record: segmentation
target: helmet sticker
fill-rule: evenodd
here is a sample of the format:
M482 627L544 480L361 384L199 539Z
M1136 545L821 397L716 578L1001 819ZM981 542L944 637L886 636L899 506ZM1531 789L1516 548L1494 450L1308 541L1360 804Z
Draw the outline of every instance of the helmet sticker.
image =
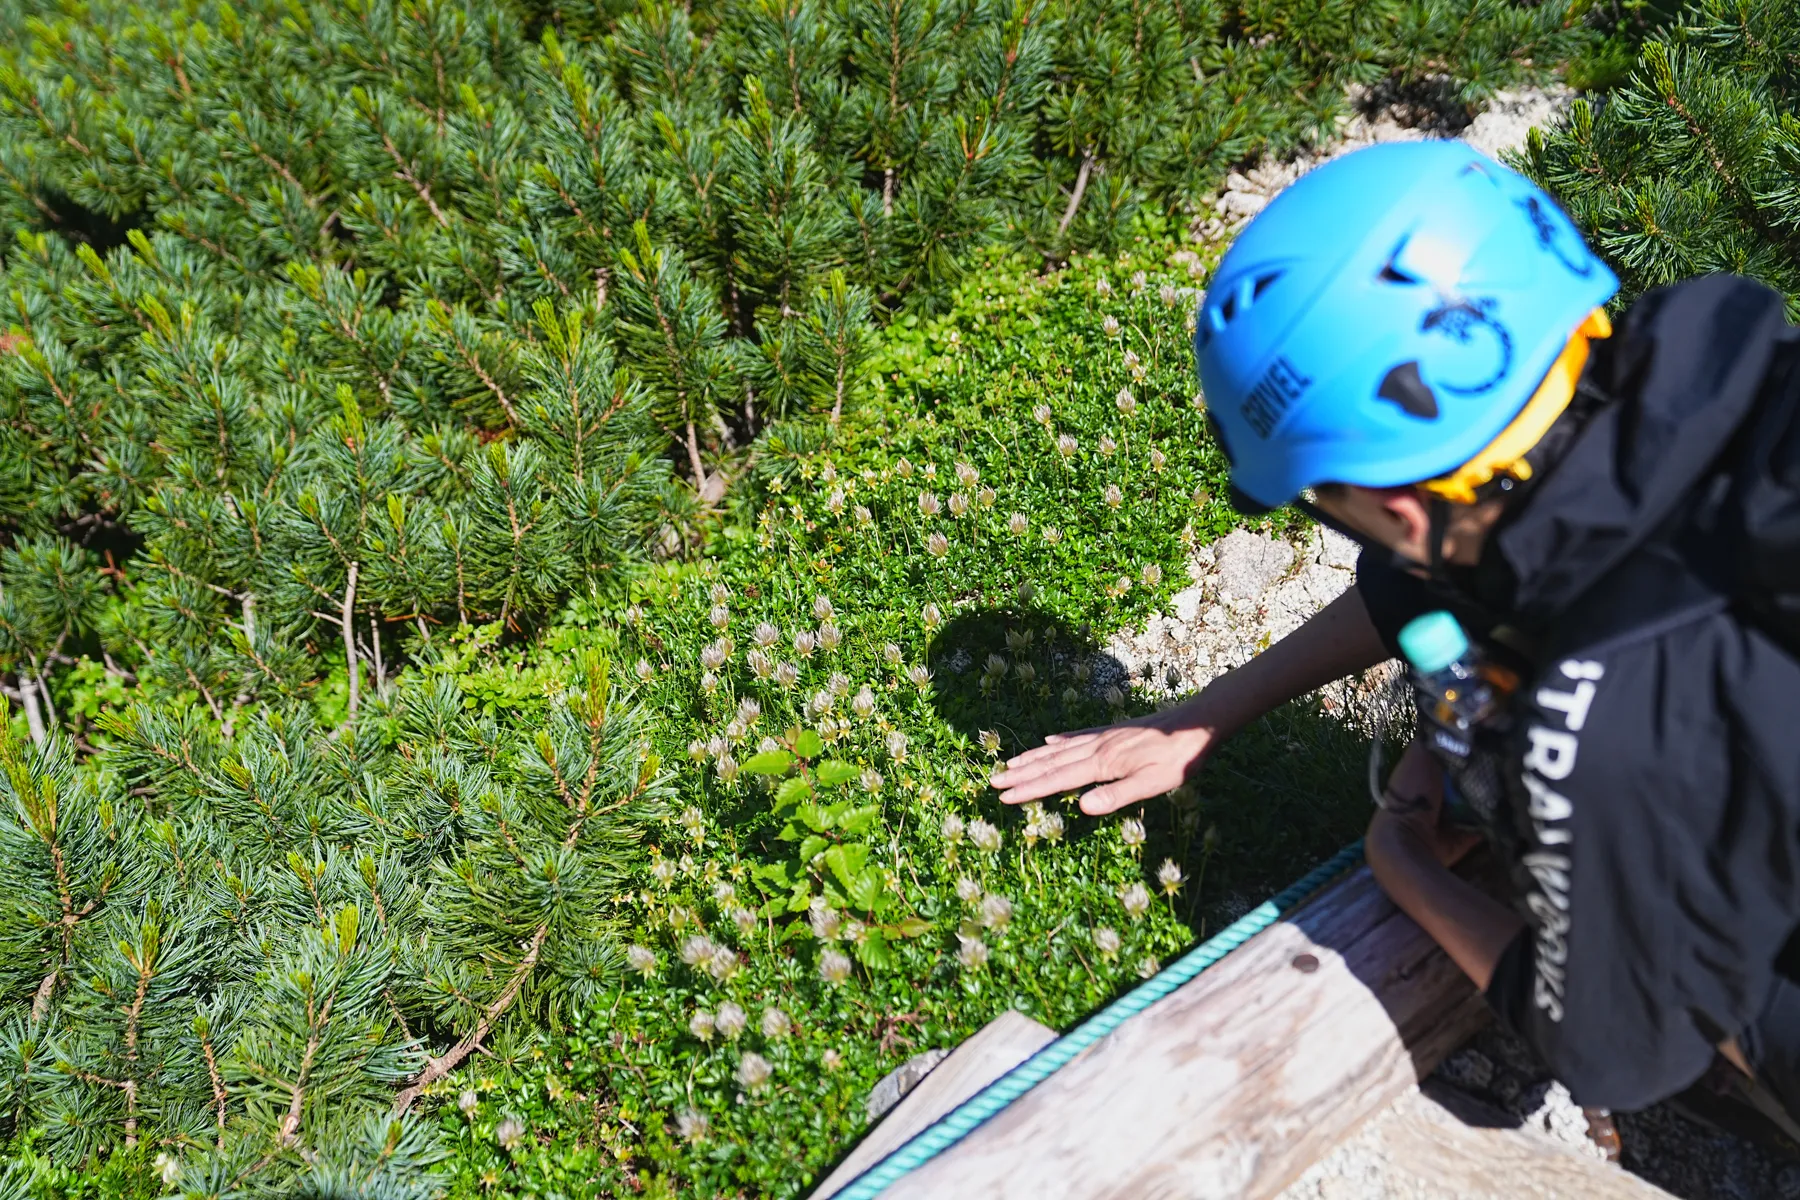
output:
M1439 415L1439 407L1432 389L1420 376L1417 360L1400 364L1391 369L1383 379L1377 393L1379 398L1394 403L1409 415L1426 420L1436 420Z
M1585 251L1585 247L1566 220L1558 221L1547 208L1538 195L1529 194L1515 202L1525 213L1533 229L1541 248L1554 257L1567 269L1578 277L1587 278L1591 276L1596 265L1593 256ZM1572 252L1566 243L1573 236L1578 248Z
M1285 356L1277 356L1250 392L1240 407L1241 415L1259 437L1267 439L1288 409L1311 385L1313 380L1302 375Z
M1441 333L1463 346L1476 346L1479 340L1491 342L1495 367L1486 375L1471 383L1454 383L1438 378L1438 385L1445 390L1460 395L1478 395L1489 391L1506 379L1512 370L1513 348L1510 333L1490 314L1497 302L1491 297L1468 299L1440 296L1439 306L1426 313L1419 327L1422 333ZM1434 379L1445 372L1433 370ZM1469 355L1458 355L1466 360Z

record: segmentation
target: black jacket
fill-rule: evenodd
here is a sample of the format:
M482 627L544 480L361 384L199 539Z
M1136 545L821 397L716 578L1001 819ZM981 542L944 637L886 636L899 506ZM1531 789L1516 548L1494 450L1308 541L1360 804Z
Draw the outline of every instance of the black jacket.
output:
M1493 652L1526 644L1533 673L1512 700L1509 727L1484 747L1504 781L1495 839L1512 872L1516 903L1529 928L1506 951L1487 994L1500 1019L1531 1043L1581 1104L1632 1109L1677 1092L1703 1073L1722 1037L1743 1035L1763 1014L1800 925L1800 662L1740 615L1731 598L1728 541L1719 534L1737 431L1770 387L1796 386L1780 366L1796 347L1779 295L1746 280L1716 275L1652 293L1635 304L1613 337L1595 345L1583 391L1607 397L1490 538L1481 564L1447 594L1365 553L1358 586L1389 646L1405 619L1446 602Z

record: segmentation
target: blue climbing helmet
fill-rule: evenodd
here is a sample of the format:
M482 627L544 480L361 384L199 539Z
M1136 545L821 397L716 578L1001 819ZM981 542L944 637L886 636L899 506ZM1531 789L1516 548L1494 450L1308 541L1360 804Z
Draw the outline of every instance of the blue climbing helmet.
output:
M1615 294L1619 283L1551 198L1525 178L1458 141L1430 141L1372 146L1321 165L1284 190L1243 230L1222 260L1196 317L1195 352L1208 410L1231 464L1234 500L1255 512L1292 502L1303 489L1330 482L1382 487L1422 482L1458 468L1495 439L1521 411L1587 314Z

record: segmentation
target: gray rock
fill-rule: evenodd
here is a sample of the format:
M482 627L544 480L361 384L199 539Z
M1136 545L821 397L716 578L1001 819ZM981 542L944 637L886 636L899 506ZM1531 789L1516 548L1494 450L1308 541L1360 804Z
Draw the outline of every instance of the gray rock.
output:
M911 1058L877 1082L865 1102L866 1115L871 1123L880 1119L950 1054L949 1050L939 1048L926 1051Z
M1295 553L1291 546L1276 539L1236 529L1214 545L1220 593L1229 598L1256 600L1286 573L1294 561Z

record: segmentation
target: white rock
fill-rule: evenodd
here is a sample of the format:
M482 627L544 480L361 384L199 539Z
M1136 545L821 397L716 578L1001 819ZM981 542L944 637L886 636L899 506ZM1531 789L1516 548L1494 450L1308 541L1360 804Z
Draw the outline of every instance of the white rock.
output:
M1317 561L1323 565L1349 571L1355 571L1361 550L1358 543L1346 536L1329 529L1321 529Z
M1232 216L1249 216L1261 211L1268 203L1270 197L1247 191L1232 191L1224 194L1218 207L1223 212Z
M1175 593L1171 600L1171 605L1176 617L1184 624L1193 622L1197 616L1204 601L1204 588L1196 586Z
M1259 597L1288 571L1296 556L1293 547L1273 538L1236 529L1215 545L1220 594L1229 599L1253 600Z

